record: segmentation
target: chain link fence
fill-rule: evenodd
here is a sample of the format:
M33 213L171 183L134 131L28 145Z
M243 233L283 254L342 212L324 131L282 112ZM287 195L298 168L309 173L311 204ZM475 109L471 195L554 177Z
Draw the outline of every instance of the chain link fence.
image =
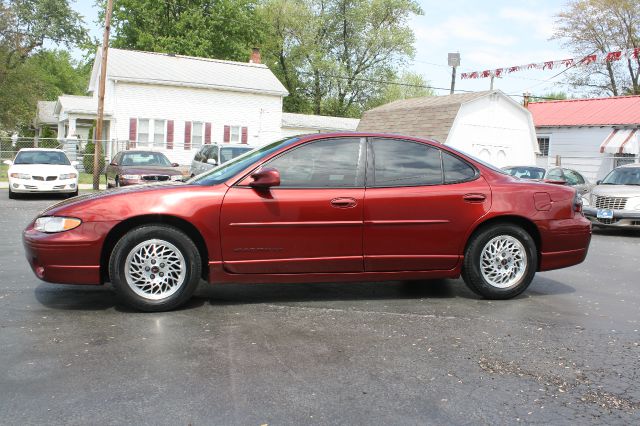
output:
M576 155L572 156L562 155L558 155L538 158L538 165L546 167L551 167L558 166L570 169L576 170L593 183L603 178L613 169L625 164L636 163L640 162L640 156L632 154L608 154L604 155L590 155L580 156Z

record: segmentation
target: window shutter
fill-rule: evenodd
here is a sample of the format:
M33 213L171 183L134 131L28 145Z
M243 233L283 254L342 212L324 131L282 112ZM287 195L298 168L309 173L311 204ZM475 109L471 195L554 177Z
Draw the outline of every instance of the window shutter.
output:
M166 148L169 149L173 149L174 135L174 122L173 120L169 120L167 121L167 125Z
M190 150L191 148L191 128L192 122L186 120L185 125L184 148L184 150Z
M246 127L242 127L241 132L241 140L242 144L247 144L248 142L248 128Z
M230 126L226 125L225 124L224 129L223 141L228 143L229 141L230 143Z
M211 132L212 124L209 122L208 121L205 125L205 129L204 142L206 144L210 144L211 142Z
M137 134L137 118L130 118L129 139L131 148L135 148L136 144Z

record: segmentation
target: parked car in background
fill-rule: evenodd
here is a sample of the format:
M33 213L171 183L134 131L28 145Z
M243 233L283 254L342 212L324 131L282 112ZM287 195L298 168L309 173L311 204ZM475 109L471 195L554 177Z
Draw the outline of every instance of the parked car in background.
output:
M195 155L189 171L191 177L207 171L221 164L223 164L240 155L255 148L245 145L233 145L226 143L224 144L219 144L203 145Z
M134 150L128 150L117 153L113 158L110 164L106 167L105 174L108 188L131 185L170 181L179 181L184 179L181 171L176 169L179 165L176 163L171 163L169 159L162 153L154 151Z
M37 277L47 282L97 285L109 281L126 304L147 312L172 309L188 301L202 278L216 284L230 282L259 283L407 280L463 277L468 286L478 294L491 299L510 299L527 289L536 272L576 265L584 260L591 237L591 223L581 214L581 200L570 187L516 179L500 170L435 141L369 133L337 133L286 138L251 151L184 183L142 186L93 194L52 206L40 214L23 232L26 257Z
M41 193L59 193L74 196L78 195L78 178L79 174L75 167L77 162L70 162L64 151L57 149L33 148L24 148L19 151L13 161L5 160L4 163L10 166L8 170L9 190L9 198L14 199L18 194Z
M640 163L634 163L621 166L614 169L602 180L598 181L587 200L589 205L585 204L584 211L585 215L595 226L606 227L620 227L640 229Z
M563 183L576 189L578 193L582 196L586 194L591 190L592 186L584 176L575 170L561 167L554 167L547 169L541 167L531 166L511 166L502 168L504 171L511 175L522 179L526 179L546 181L550 183Z

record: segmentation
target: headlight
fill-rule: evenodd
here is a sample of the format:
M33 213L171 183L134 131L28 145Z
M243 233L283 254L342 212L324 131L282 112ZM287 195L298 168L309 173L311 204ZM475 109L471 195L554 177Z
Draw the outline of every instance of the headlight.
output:
M181 175L174 175L176 176L171 176L170 179L172 181L179 181L183 180L183 176Z
M77 174L75 173L70 173L66 174L61 174L59 177L60 180L73 179L77 178Z
M73 229L77 227L82 223L80 219L75 218L61 217L50 216L41 217L36 219L34 227L36 230L47 233L54 233L66 231Z
M121 175L122 179L131 180L136 180L140 179L141 176L139 175Z
M27 180L31 179L31 176L29 174L21 173L12 173L11 172L10 177L19 179L23 179Z

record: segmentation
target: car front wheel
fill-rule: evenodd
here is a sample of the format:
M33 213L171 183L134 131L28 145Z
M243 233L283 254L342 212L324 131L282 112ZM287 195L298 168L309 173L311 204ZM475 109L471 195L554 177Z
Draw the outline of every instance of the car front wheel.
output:
M516 225L504 224L489 227L481 230L472 236L465 252L462 275L465 282L472 291L488 299L508 299L516 296L523 292L531 284L537 268L537 252L535 243L531 236L524 230Z
M197 288L201 274L201 259L197 248L190 238L177 228L161 225L145 225L133 229L123 236L113 249L109 264L109 273L113 287L126 304L136 309L144 311L165 311L173 309L186 302Z

